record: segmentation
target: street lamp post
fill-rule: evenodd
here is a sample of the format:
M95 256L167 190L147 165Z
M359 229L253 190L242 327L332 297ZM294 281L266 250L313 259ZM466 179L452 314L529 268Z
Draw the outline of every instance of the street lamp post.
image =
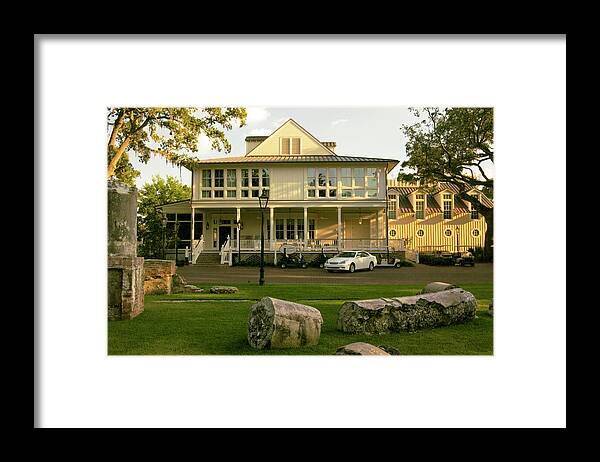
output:
M259 285L264 285L264 211L268 204L269 198L264 189L262 193L258 198L259 202L259 206L261 210L261 243L260 266L260 270Z
M178 261L178 232L179 224L177 218L179 217L176 217L175 226L175 237L174 235L175 243L175 262L176 266L179 266Z
M163 230L162 236L163 240L162 245L162 256L163 260L166 259L166 233L167 219L166 215L163 215L162 222L162 232Z
M459 226L456 226L455 230L456 238L456 252L459 252Z
M242 264L241 263L241 242L240 233L243 228L243 225L241 220L239 220L235 222L237 227L237 237L238 257L238 265Z

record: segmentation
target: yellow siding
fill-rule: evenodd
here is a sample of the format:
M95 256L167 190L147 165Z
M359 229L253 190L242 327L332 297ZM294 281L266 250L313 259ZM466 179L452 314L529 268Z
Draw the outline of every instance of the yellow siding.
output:
M280 138L297 137L301 137L301 155L331 155L331 152L304 132L299 126L292 121L288 121L265 140L248 155L253 156L257 156L280 155Z
M389 220L389 229L395 229L397 234L394 238L408 238L409 240L407 247L418 250L422 250L435 247L441 250L454 251L456 246L456 226L459 226L459 246L466 248L469 247L484 247L486 225L484 217L472 221L469 213L460 215L451 220L444 220L441 213L424 220L416 220L413 214L401 214L397 220ZM446 229L452 229L452 234L449 238L443 234ZM417 231L422 228L425 233L423 237L417 237ZM471 232L475 229L479 229L479 237L474 237Z
M305 167L271 167L271 174L270 197L273 200L302 200L304 192L305 172Z

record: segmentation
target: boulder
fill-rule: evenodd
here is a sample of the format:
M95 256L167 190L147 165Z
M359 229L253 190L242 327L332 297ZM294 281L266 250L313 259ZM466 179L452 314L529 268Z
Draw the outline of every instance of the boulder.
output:
M405 297L391 298L382 298L367 300L346 302L341 307L338 314L337 329L349 333L372 334L407 331L464 323L475 318L478 303L472 293L459 288L444 291Z
M276 348L291 348L318 344L323 320L320 311L313 307L270 297L264 297L251 307L248 319L248 327L247 336L249 344L255 349Z
M335 354L338 355L389 355L391 354L380 348L365 342L355 342L338 348Z
M186 291L185 286L187 283L183 277L179 274L175 273L172 277L172 281L171 292L173 294L181 293L185 293Z
M378 345L377 347L381 349L391 355L399 355L401 354L399 350L393 347L385 345Z
M448 290L454 289L457 287L456 286L448 283L440 282L431 282L424 287L421 292L422 294L429 293L433 293Z
M210 293L216 294L229 293L236 293L240 291L237 287L227 286L214 286L210 288Z
M204 292L204 289L203 289L191 284L185 284L184 286L184 290L185 292L196 293Z

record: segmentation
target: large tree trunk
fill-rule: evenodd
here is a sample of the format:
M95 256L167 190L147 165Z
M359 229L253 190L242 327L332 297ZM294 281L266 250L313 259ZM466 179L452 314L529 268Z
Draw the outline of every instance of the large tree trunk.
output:
M338 330L349 333L372 334L407 331L414 331L418 329L452 325L466 322L474 319L477 308L477 301L471 293L459 288L414 296L394 298L384 298L347 302L343 304L339 311L337 324Z
M247 336L249 344L256 349L272 348L290 348L318 344L323 320L320 312L312 307L270 297L264 297L251 307L248 322L248 331Z
M492 246L493 242L493 209L489 209L489 211L482 212L482 214L485 219L487 228L485 234L485 240L483 252L484 252L484 257L491 259L493 259L493 250Z

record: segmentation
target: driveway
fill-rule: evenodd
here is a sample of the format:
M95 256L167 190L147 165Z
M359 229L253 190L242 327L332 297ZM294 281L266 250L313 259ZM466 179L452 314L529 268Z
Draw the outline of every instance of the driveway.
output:
M493 283L493 263L480 263L472 267L452 267L420 265L413 267L391 268L375 268L374 272L362 271L352 273L328 273L325 269L313 268L301 269L295 268L283 269L276 267L265 267L265 284L272 283L292 283L305 284L309 283L360 284L409 284L422 285L435 281L441 281L455 284L476 283ZM217 264L208 266L190 265L177 268L177 273L181 274L188 283L215 283L222 284L245 283L258 283L259 275L259 267L230 267L226 265Z

